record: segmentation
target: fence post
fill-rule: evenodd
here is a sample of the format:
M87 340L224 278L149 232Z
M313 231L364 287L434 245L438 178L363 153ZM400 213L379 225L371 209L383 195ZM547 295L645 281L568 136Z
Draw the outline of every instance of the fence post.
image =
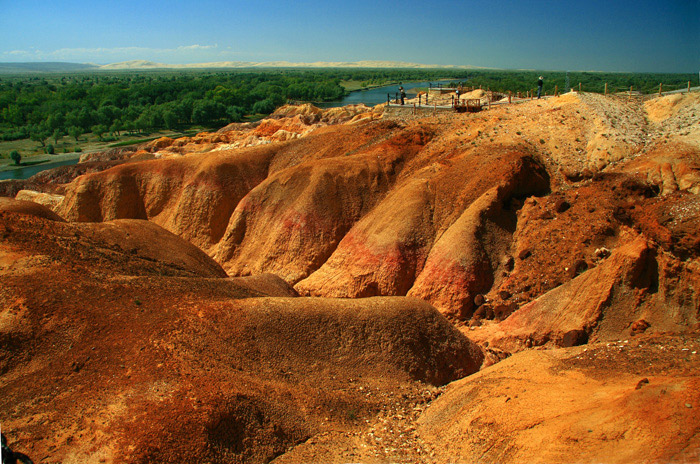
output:
M420 93L418 96L418 106L422 105L421 104L422 95Z
M690 90L691 82L689 81L688 80L687 91L690 92Z
M557 97L558 95L558 85L555 85L555 87L554 96Z
M662 95L662 83L660 83L659 86L659 97L663 96Z
M508 94L508 99L510 105L512 102L512 93L510 90Z
M606 81L605 86L605 96L609 95L608 94L608 84Z
M580 81L579 83L579 93L580 93L582 89L582 85Z
M387 93L387 106L391 105L390 104L390 95L391 94Z
M630 86L629 95L629 99L631 102L632 96L633 86Z

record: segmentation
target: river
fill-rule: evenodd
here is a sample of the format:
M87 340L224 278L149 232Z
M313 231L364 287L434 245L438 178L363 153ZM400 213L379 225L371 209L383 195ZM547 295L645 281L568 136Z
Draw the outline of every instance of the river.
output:
M428 88L431 84L434 86L453 81L453 79L446 79L448 80L425 82L411 82L400 84L395 84L363 90L354 91L345 97L341 101L333 102L312 103L319 108L327 108L338 107L353 104L364 104L368 106L372 106L387 102L387 94L390 94L392 99L394 99L400 85L402 85L406 91L416 88Z
M78 158L60 161L50 162L3 171L0 171L0 180L15 179L26 179L42 171L62 166L71 165L75 164L80 160Z

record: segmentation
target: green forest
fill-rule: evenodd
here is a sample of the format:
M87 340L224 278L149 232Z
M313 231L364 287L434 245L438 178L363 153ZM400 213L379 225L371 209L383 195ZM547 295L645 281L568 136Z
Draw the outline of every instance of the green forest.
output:
M627 92L631 90L647 94L658 92L660 83L663 84L663 91L677 90L687 88L687 84L691 81L691 86L698 86L698 74L626 73L578 72L552 71L519 71L481 70L471 72L465 80L456 81L452 84L460 83L465 87L479 87L499 92L525 92L536 89L539 75L543 77L545 91L550 95L554 93L555 87L562 93L566 92L567 80L570 89L580 90L586 92L603 93L607 84L609 93Z
M78 141L83 134L92 133L103 139L116 139L122 132L143 133L162 129L181 130L194 126L205 127L217 127L232 122L238 122L251 115L266 115L289 101L327 102L339 100L347 93L341 82L354 81L363 86L411 80L434 79L444 76L445 71L401 70L286 70L258 72L233 71L129 72L25 75L0 78L0 141L31 139L44 146L52 139L69 136ZM451 73L454 77L463 78L467 73Z
M0 141L32 140L43 152L52 153L59 140L69 137L79 151L78 141L89 134L101 142L116 142L123 135L147 134L161 130L184 131L194 127L217 128L229 123L263 117L287 102L317 102L338 101L351 89L401 82L435 80L447 77L468 87L480 87L498 91L524 92L535 87L538 75L544 75L546 92L552 94L556 85L562 92L568 79L570 87L578 88L579 82L583 91L603 92L606 82L611 93L633 89L646 93L658 91L659 82L664 82L664 91L684 87L698 76L681 74L635 74L613 73L474 70L376 69L328 69L310 70L279 69L263 70L131 71L91 71L68 73L40 73L0 76Z

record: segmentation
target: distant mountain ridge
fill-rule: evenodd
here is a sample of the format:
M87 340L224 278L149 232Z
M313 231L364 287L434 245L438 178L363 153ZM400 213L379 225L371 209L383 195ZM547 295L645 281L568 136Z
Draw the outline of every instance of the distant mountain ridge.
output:
M273 61L265 62L231 61L184 64L165 64L142 60L133 60L124 62L116 63L100 66L100 69L186 69L215 68L286 67L336 68L338 67L351 68L426 68L433 69L437 68L460 69L475 68L472 66L443 65L431 64L424 64L395 61L367 61L345 62L328 62L324 61L310 62Z
M132 70L177 69L238 68L399 68L422 69L480 69L474 66L425 64L396 61L366 61L344 62L328 62L324 61L310 62L271 61L267 62L232 61L182 64L170 64L160 63L144 60L132 60L104 65L60 62L46 62L0 63L0 73L53 72L63 72L97 70Z

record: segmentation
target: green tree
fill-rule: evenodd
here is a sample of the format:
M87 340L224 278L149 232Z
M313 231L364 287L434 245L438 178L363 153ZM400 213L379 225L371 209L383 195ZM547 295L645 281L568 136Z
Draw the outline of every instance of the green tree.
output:
M52 136L53 139L55 144L58 145L58 141L63 135L62 131L60 129L56 128L57 129L54 129Z
M229 106L226 111L227 116L229 117L230 121L235 122L239 122L242 120L244 112L243 108L236 106Z
M55 113L48 116L46 120L46 125L48 126L49 130L53 131L57 129L61 129L65 124L65 117L60 113Z
M69 135L74 138L76 142L78 142L80 137L84 132L83 132L82 128L81 128L77 126L73 126L68 129L68 131Z
M2 115L5 120L14 127L18 127L23 125L25 121L23 113L18 104L11 104L7 107L3 108Z
M271 99L266 99L258 101L254 104L252 109L253 113L262 114L268 114L272 113L275 109L275 105Z
M119 136L121 131L123 130L123 126L121 120L117 119L110 126L109 130L112 135L114 135Z
M102 124L97 124L99 125L93 125L91 129L94 134L97 135L100 140L102 140L102 137L104 133L108 132L108 128L107 126Z
M30 129L30 140L36 141L40 143L42 147L45 147L45 141L49 138L51 134L45 124L41 124L35 125Z
M10 158L14 161L16 165L20 165L21 160L21 156L19 152L17 150L13 150L10 154Z
M169 130L173 130L177 126L178 120L177 116L174 111L170 110L165 110L163 113L163 120L165 125Z

